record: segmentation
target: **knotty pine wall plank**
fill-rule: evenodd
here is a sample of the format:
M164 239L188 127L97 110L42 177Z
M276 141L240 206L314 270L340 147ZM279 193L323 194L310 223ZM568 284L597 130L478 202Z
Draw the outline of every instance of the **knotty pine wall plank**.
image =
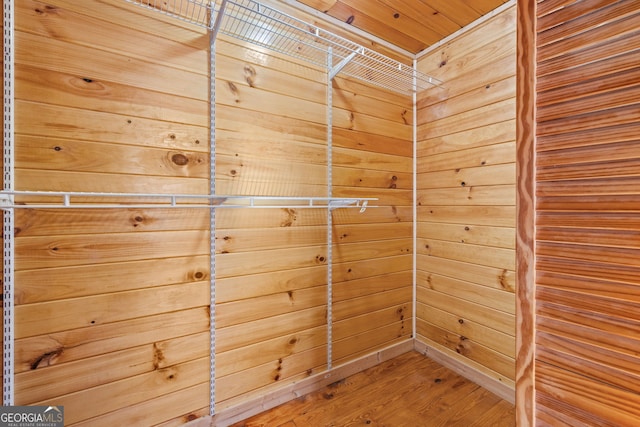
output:
M316 307L292 313L287 313L280 315L271 317L268 322L262 320L247 322L239 325L235 325L225 328L220 328L217 332L219 340L217 344L217 351L221 353L230 350L240 348L272 339L319 327L326 326L326 307Z
M397 256L390 256L383 259L370 259L358 260L336 264L334 265L332 274L337 287L341 281L344 286L349 286L352 280L375 277L382 278L385 274L399 272L409 269L412 264L410 255L401 255Z
M152 400L157 396L162 396L203 383L203 378L208 384L209 356L202 358L132 377L119 381L106 384L89 389L60 396L56 398L58 405L64 406L68 412L65 416L65 422L72 425L90 419L86 424L92 424L96 416L104 415L103 422L108 423L113 417L117 417L118 411L122 408ZM199 409L202 405L202 401L193 403L192 409ZM94 397L100 398L101 405L97 408L94 403ZM39 401L36 405L41 405L48 401ZM150 415L145 415L145 419Z
M208 109L208 100L186 99L180 95L151 91L106 79L99 79L70 72L63 72L52 69L42 62L38 62L36 66L16 64L15 92L20 99L36 102L45 97L59 105L96 111L102 111L179 123L190 123L204 127L208 127L208 118L202 113Z
M515 227L515 222L514 213L516 209L512 206L477 206L472 210L462 206L435 206L423 205L418 207L418 212L426 218L431 218L430 221L439 222L445 222L444 219L449 223L456 224L464 224L472 221L478 225L484 225L504 227Z
M462 72L467 62L472 58L483 58L480 52L490 46L496 47L501 44L495 42L505 36L510 37L515 41L516 13L515 9L509 9L487 21L480 26L476 26L466 33L466 39L464 43L456 43L454 39L440 48L437 55L433 55L431 51L429 55L422 55L418 64L418 70L442 80L443 76L454 74L454 79L457 72L451 72L454 68ZM493 62L485 57L484 62ZM504 49L510 49L506 45ZM490 59L495 58L491 55Z
M512 131L516 121L511 119L487 125L482 127L467 129L447 135L440 136L423 140L419 140L417 146L417 152L419 157L441 154L443 155L451 153L455 154L467 149L481 148L511 141L515 141ZM425 166L419 165L420 169Z
M164 368L208 355L208 349L199 347L198 342L209 337L207 331L198 334L135 347L117 352L113 352L74 362L71 368L62 365L52 366L41 371L35 369L36 361L32 365L30 370L21 372L16 375L16 397L27 396L36 401L52 399L61 394L66 394L81 390L87 387L93 387Z
M421 57L417 68L444 80L444 89L431 88L418 98L417 188L418 207L417 282L417 338L485 375L513 388L515 376L515 188L515 6L510 8Z
M59 363L78 361L104 354L126 350L132 348L185 336L194 336L206 329L209 322L208 313L208 307L198 307L191 309L131 319L113 323L98 324L80 328L26 338L16 340L16 361L15 365L17 373L28 371L38 362L44 366L48 364L52 366Z
M416 307L421 318L425 310L429 310L429 319L431 323L439 328L453 330L459 335L484 346L493 348L499 353L505 356L515 358L515 338L490 327L485 326L475 320L460 316L440 309L434 306L426 304L420 304Z
M108 425L115 423L120 426L128 423L139 424L146 422L155 423L156 426L171 427L184 424L209 414L209 382L204 382L177 391L168 393L156 399L142 402L128 406L115 412L93 418L90 422L78 423L79 426Z
M426 238L431 239L465 243L511 249L515 248L513 228L503 227L493 227L480 225L468 226L453 224L446 224L426 221L419 224L419 234Z
M374 329L382 327L390 323L405 320L410 318L410 304L401 304L403 305L389 307L352 317L343 321L335 321L333 328L333 333L336 340L345 339L355 334L362 333Z
M326 325L319 326L299 331L295 331L289 334L247 345L219 353L216 360L220 365L220 369L216 372L218 376L222 377L237 372L277 360L283 353L289 355L295 353L303 352L318 347L323 347L326 343Z
M514 292L515 288L515 280L514 271L504 268L496 268L473 263L469 261L459 261L445 258L429 257L417 254L421 262L429 262L431 272L489 287Z

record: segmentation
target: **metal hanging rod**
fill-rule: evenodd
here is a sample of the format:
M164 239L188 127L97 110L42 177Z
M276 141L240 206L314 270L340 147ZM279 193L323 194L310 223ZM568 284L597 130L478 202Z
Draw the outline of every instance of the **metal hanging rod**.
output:
M378 198L346 198L312 197L266 196L249 196L233 195L227 196L215 195L181 194L100 193L96 192L58 192L36 191L0 191L0 210L26 208L38 209L85 208L223 208L327 208L331 209L342 208L360 208L360 212L365 212L369 202Z
M442 82L416 70L412 67L387 57L335 34L269 7L253 0L226 0L211 2L204 0L124 0L132 3L207 29L281 53L301 59L319 66L326 67L327 52L332 49L333 63L329 65L329 72L332 77L339 73L397 92L409 94L436 86L441 86Z

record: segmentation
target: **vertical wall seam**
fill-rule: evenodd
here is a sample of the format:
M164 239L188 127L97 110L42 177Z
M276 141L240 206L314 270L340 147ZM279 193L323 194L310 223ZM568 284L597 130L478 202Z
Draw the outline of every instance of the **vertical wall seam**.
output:
M414 57L413 62L414 76L412 100L412 138L413 142L412 147L412 166L413 170L412 179L412 254L412 337L416 340L417 330L416 324L417 320L417 83L416 79L417 65L417 59Z

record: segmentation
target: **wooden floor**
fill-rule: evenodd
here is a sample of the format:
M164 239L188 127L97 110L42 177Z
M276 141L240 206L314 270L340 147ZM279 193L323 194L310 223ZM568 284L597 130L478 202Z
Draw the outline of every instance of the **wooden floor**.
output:
M394 427L417 426L455 426L466 427L477 426L490 427L515 426L515 410L514 406L459 375L416 352L410 352L319 390L236 424L232 427L287 427L358 426L362 425Z

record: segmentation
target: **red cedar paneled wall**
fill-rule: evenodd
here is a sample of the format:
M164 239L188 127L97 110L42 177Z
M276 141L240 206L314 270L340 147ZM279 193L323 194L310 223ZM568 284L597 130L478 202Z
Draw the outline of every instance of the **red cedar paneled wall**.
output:
M535 421L537 425L572 425L631 426L640 423L640 154L638 147L640 127L640 2L607 0L557 1L546 0L537 3L536 19L535 160L535 207L536 219L535 242ZM525 156L520 155L521 171L526 172Z

